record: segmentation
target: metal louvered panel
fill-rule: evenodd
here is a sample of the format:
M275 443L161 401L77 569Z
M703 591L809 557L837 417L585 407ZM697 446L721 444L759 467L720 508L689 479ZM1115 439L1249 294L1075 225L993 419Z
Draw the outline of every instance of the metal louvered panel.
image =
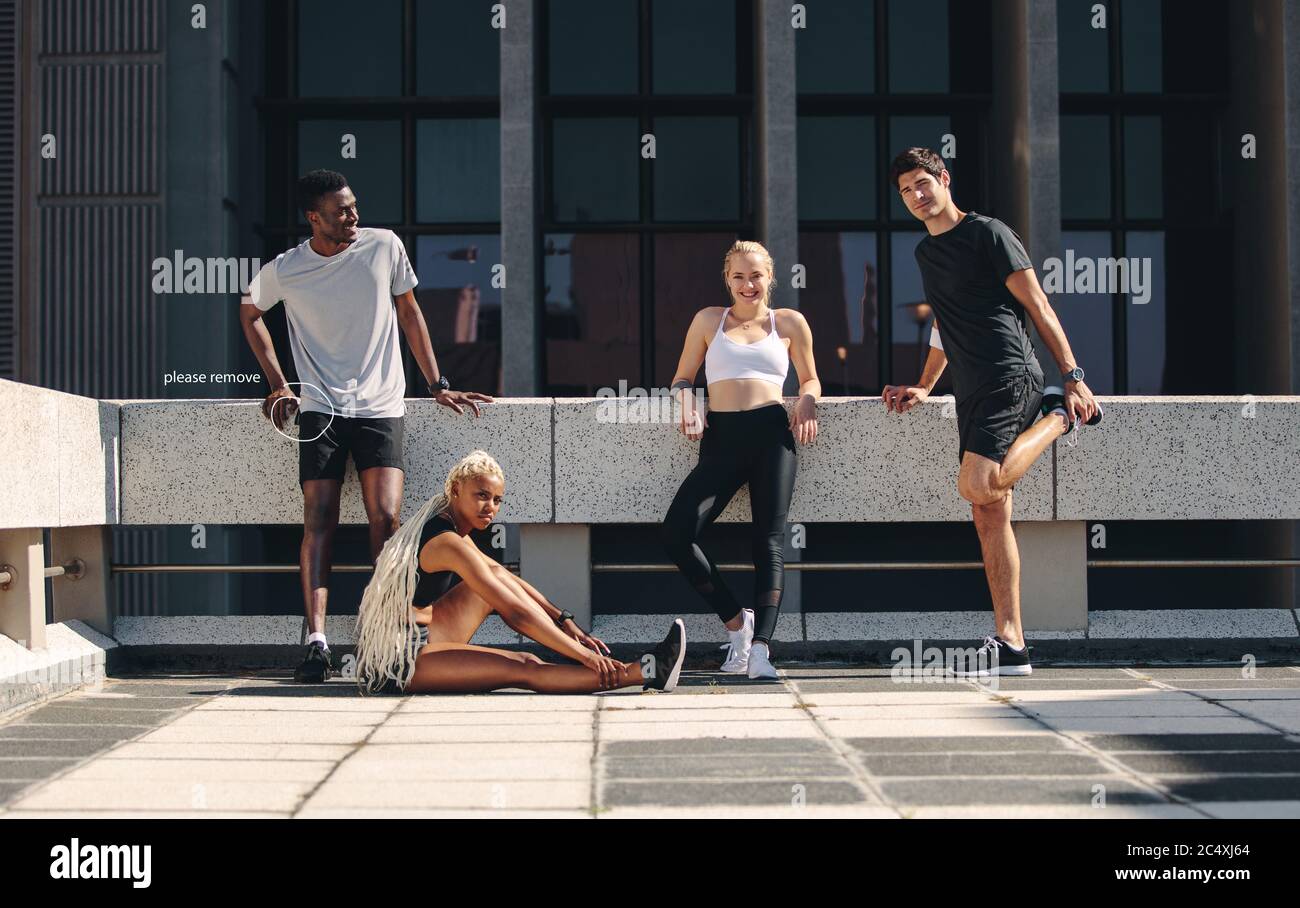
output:
M137 398L154 396L157 386L164 311L151 294L149 266L161 243L159 206L150 204L120 204L112 207L81 205L46 205L40 211L41 298L35 312L38 336L44 339L40 349L41 384L67 392L100 398Z
M53 55L158 53L162 51L162 19L159 8L160 0L45 0L42 6L42 54Z
M70 195L153 195L159 193L161 173L158 145L162 66L158 63L81 62L75 63L46 63L42 68L42 127L55 138L58 162L41 161L39 189L43 197Z

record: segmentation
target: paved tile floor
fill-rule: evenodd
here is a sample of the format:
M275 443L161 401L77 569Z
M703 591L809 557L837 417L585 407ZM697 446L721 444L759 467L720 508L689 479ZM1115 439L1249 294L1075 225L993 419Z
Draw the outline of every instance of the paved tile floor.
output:
M1236 667L1040 668L1028 679L1002 679L995 690L956 680L899 683L885 669L820 665L785 667L781 683L764 684L706 672L688 673L671 696L630 691L564 698L516 692L477 695L361 697L346 680L312 688L269 677L182 676L110 679L101 689L75 693L0 720L0 819L42 816L443 816L1116 817L1300 817L1300 666L1262 666L1250 680Z

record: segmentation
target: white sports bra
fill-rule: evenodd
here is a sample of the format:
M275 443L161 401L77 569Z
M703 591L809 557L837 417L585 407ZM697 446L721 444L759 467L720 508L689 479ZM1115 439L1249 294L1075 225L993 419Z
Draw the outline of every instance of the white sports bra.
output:
M777 333L774 310L769 310L770 320L770 331L762 340L748 344L738 343L727 336L723 330L730 307L725 312L712 342L707 349L705 361L707 383L711 384L719 381L735 379L756 379L768 381L780 387L784 386L790 363L788 350Z

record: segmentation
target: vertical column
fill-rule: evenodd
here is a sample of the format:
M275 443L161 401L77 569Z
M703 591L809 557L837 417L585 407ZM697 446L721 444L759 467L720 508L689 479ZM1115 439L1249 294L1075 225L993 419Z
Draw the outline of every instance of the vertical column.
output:
M1060 168L1059 157L1059 105L1056 0L994 0L992 134L989 142L993 180L992 203L995 213L1022 236L1035 267L1041 272L1044 259L1061 256ZM1050 375L1056 366L1050 354L1032 331L1045 374Z
M53 580L53 621L81 620L106 636L112 636L113 627L110 529L105 526L82 526L51 529L51 564L66 564L78 558L84 566L81 575L75 578L66 575Z
M1035 631L1087 630L1088 620L1086 527L1084 521L1020 521L1013 524L1020 553L1021 567L1020 595L1023 627L1030 638Z
M795 32L791 24L790 4L779 0L762 0L755 6L756 62L755 81L756 119L757 233L776 263L776 283L771 304L778 308L799 308L798 294L791 286L791 267L798 261L796 70ZM786 574L782 610L793 614L801 611L801 573L789 570ZM798 393L798 378L795 368L790 369L784 391L789 397ZM802 553L786 544L786 552L792 562L800 559Z
M507 396L536 396L540 383L540 334L535 296L537 287L536 243L537 179L535 77L536 73L534 7L532 0L506 0L506 26L501 32L500 112L501 144L501 215L502 251L506 280L503 295L502 341L503 394Z
M1287 227L1285 247L1288 251L1290 340L1290 393L1300 395L1300 4L1292 2L1283 5L1284 89L1286 175ZM1300 520L1293 523L1292 556L1300 555ZM1292 572L1292 606L1300 610L1300 584Z
M17 576L7 584L7 590L0 590L0 634L21 643L29 649L44 649L46 645L44 555L41 529L24 528L0 530L0 563L12 566Z
M592 622L590 537L590 526L583 524L520 524L519 531L520 575L560 608L573 612L579 625L589 630Z

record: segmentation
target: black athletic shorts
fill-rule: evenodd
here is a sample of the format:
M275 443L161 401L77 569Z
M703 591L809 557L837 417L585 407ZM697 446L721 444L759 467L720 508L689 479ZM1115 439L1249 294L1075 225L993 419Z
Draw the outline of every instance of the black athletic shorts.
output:
M323 479L343 480L349 452L358 471L384 466L404 469L404 422L402 417L384 418L352 418L335 415L331 421L330 414L310 411L298 414L300 485L308 480Z
M967 450L1001 463L1015 439L1038 419L1043 394L1043 384L1039 375L1030 370L1008 376L986 387L956 404L956 413L959 435L959 462Z

